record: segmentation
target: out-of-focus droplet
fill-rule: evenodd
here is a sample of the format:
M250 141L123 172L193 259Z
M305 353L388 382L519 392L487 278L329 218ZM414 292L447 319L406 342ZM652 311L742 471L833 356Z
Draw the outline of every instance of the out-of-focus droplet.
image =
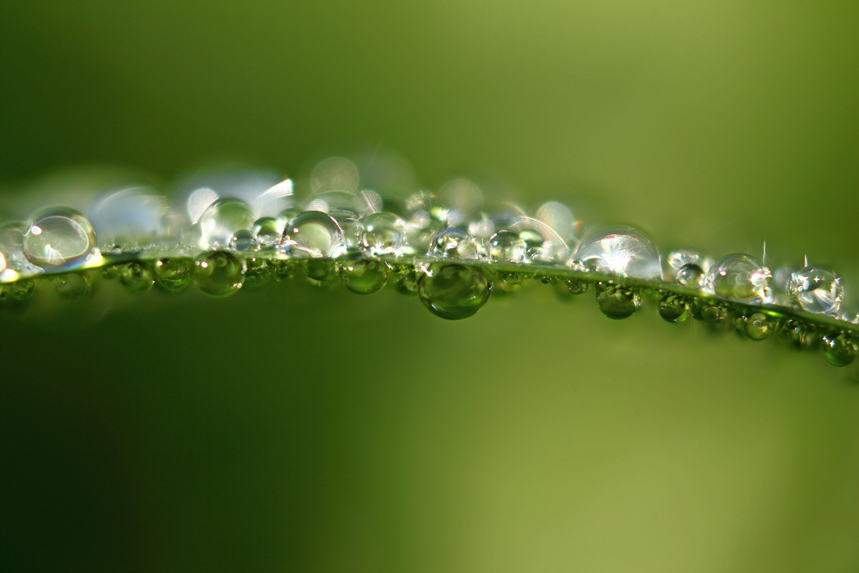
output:
M835 316L839 313L843 296L843 287L840 279L833 271L816 267L806 267L792 274L789 285L789 291L792 302L804 310L810 312Z
M463 224L475 217L481 210L483 203L482 192L476 184L466 179L460 178L448 182L439 189L439 196L450 208L447 219L447 224L451 226Z
M514 223L510 225L509 230L517 232L525 244L525 257L527 262L553 264L560 263L569 259L569 249L565 240L549 226L538 220L526 217L519 217Z
M385 212L371 213L360 220L359 234L360 246L365 253L376 256L385 255L400 255L402 251L407 231L404 221L398 216L392 213Z
M201 255L195 260L194 283L201 292L213 298L222 298L236 293L242 288L245 279L246 267L244 260L228 252L222 251L215 251Z
M217 193L211 189L205 187L197 189L190 193L187 202L187 208L189 220L193 223L197 223L202 215L210 205L218 199Z
M797 319L785 319L781 324L777 331L780 338L788 341L793 348L798 349L804 348L813 345L815 332L813 327L807 323Z
M772 296L768 281L771 276L770 271L759 261L753 257L742 254L732 254L721 259L710 268L705 279L705 287L712 293L724 298L748 304L762 304L771 302Z
M688 317L690 312L687 300L681 296L669 294L662 298L659 304L659 315L666 321L672 323L677 323L685 321Z
M632 316L641 305L639 292L627 287L619 285L609 285L604 288L597 290L596 300L602 313L612 319L624 319Z
M37 291L37 283L32 279L23 279L11 284L4 286L12 299L20 301L25 301L33 298Z
M284 230L282 243L289 251L292 256L303 258L335 258L345 253L346 245L342 230L335 220L326 213L315 211L305 211L294 218L289 222Z
M77 211L67 208L51 208L36 215L23 238L23 252L30 262L43 268L51 268L65 266L76 266L83 263L95 247L95 233L89 221Z
M342 157L331 157L318 163L312 172L310 184L313 193L319 193L333 191L355 193L359 188L359 172L354 163Z
M113 192L100 198L88 209L88 218L94 228L102 248L114 245L129 249L138 244L156 240L165 232L164 219L168 209L165 198L156 194L153 190L145 187L134 187Z
M697 263L688 263L681 266L676 272L676 280L678 284L691 287L699 287L703 284L705 276L704 270Z
M253 227L253 233L259 245L259 248L264 250L273 248L279 245L282 239L283 229L284 225L279 224L278 219L273 217L264 217L255 221Z
M418 292L422 302L432 313L442 318L453 320L463 319L471 316L478 312L488 301L491 290L491 286L481 271L473 267L456 264L437 264L431 266L420 280Z
M153 286L155 281L155 277L154 273L149 265L140 261L133 261L124 265L121 270L118 278L119 282L125 291L130 294L142 294L148 292Z
M199 218L200 236L199 247L206 249L224 248L228 246L234 234L240 230L248 230L252 227L254 220L253 214L249 206L241 200L230 198L222 198L216 200L208 206Z
M640 231L629 227L614 227L598 231L583 240L573 256L573 266L590 272L651 280L662 280L662 268L660 256L653 242Z
M551 229L565 242L569 241L574 235L575 223L574 217L570 209L560 203L552 201L544 204L537 210L536 219Z
M385 285L388 279L390 269L387 264L381 261L365 260L358 260L356 261L349 261L341 264L340 274L342 282L350 290L358 294L372 294L382 289Z
M157 260L154 266L154 274L157 285L162 289L170 293L178 293L183 291L190 285L191 279L191 271L192 265L189 259L181 257L168 257Z
M520 263L524 262L525 256L525 243L517 232L508 230L502 230L491 236L488 243L488 253L491 260L495 262L510 263Z
M31 263L25 255L23 245L25 236L28 230L28 225L21 221L8 221L0 225L0 250L3 254L6 262L6 267L24 275L38 274L44 272L42 268Z
M413 296L418 294L419 284L420 279L423 275L416 270L414 266L410 265L397 265L394 270L396 278L395 289L400 293L409 296Z
M846 366L853 362L857 354L857 344L848 334L835 332L826 334L822 337L823 351L824 357L829 364L841 367Z
M474 240L466 231L456 228L449 228L441 231L431 240L427 253L429 255L441 258L446 258L466 260L474 260L479 258L477 246Z
M273 269L267 259L254 257L245 257L246 268L245 279L243 289L256 289L267 283L273 275Z
M259 246L258 240L252 231L245 229L241 229L234 234L230 240L229 246L233 250L241 252L252 251L258 250Z
M70 303L78 303L84 301L92 292L92 283L83 273L69 273L56 278L55 283L56 292L61 300Z
M774 323L772 318L763 313L753 313L745 319L745 333L753 340L760 341L765 339L770 335L774 328Z

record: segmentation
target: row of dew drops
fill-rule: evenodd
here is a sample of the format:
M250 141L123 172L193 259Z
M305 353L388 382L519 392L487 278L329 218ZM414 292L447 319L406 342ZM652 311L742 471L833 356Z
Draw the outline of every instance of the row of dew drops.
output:
M549 201L531 214L509 204L486 209L479 187L465 179L453 180L436 194L420 191L406 199L360 189L358 171L353 162L336 156L318 163L310 177L310 195L302 202L295 196L292 180L278 181L269 174L255 171L229 171L190 178L178 189L174 206L148 186L124 186L103 192L84 209L50 207L39 210L27 220L11 220L0 225L0 301L24 301L35 295L37 278L51 277L61 298L72 302L84 299L93 289L86 269L99 268L105 278L116 279L128 293L141 294L156 286L167 292L181 292L191 284L210 297L226 297L249 285L291 277L299 267L313 284L324 285L339 277L349 290L363 295L379 291L393 278L399 291L417 294L429 311L445 319L469 318L486 304L492 291L511 293L532 277L554 284L568 296L579 295L594 287L601 312L614 319L630 317L641 305L642 296L659 296L659 313L667 322L682 322L690 316L712 324L730 324L749 339L761 340L776 332L796 347L822 347L828 363L847 366L858 352L851 325L859 322L843 310L844 289L840 277L831 269L807 265L797 270L781 269L774 274L759 260L747 254L731 254L716 260L689 249L669 253L665 266L656 245L641 231L630 227L608 227L577 237L580 226L567 206ZM833 329L777 313L780 306L840 320L845 328ZM673 283L701 296L679 294L662 287ZM572 271L575 278L558 278L550 269ZM625 277L650 286L642 289L623 284ZM588 274L607 276L610 280L588 280Z

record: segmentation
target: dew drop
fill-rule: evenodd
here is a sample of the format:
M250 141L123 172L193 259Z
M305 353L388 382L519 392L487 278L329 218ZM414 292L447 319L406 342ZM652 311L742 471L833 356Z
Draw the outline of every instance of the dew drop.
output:
M37 285L35 281L31 279L23 279L15 282L10 285L6 285L10 298L20 301L25 301L33 298L37 291Z
M588 290L591 285L587 282L580 279L571 279L565 282L568 290L571 294L578 295L582 294Z
M309 283L317 287L325 287L332 283L336 275L336 265L330 261L310 259L305 262L304 267L305 276Z
M162 258L155 262L154 269L154 274L157 285L163 290L170 293L178 293L184 291L190 284L191 280L191 260L181 257L168 257Z
M769 316L763 313L753 313L745 319L745 332L749 338L758 341L764 340L770 335L774 328L773 321Z
M345 250L346 246L343 233L337 222L327 214L319 211L305 211L295 217L286 225L283 235L283 243L293 256L304 258L334 258L341 255Z
M23 253L30 262L43 268L51 268L65 266L74 266L84 262L86 258L94 249L96 237L92 226L88 220L77 211L67 208L53 208L42 212L35 217L23 239Z
M479 258L476 241L466 231L456 228L449 228L443 230L436 234L431 241L428 249L427 254L435 257L466 260L474 260Z
M490 259L495 262L512 263L524 263L526 248L525 242L517 232L508 230L501 230L490 237L488 244L488 251Z
M363 251L372 255L398 255L402 253L407 231L404 221L395 214L387 212L370 213L359 221L359 234L360 246Z
M633 315L640 306L640 296L638 292L630 288L618 285L609 285L604 288L597 290L596 299L600 309L607 317L618 320L627 318Z
M140 261L134 261L124 264L117 279L125 291L130 294L142 294L148 292L152 287L155 281L155 276L150 266Z
M222 298L234 294L240 290L244 284L246 268L245 261L229 252L221 251L215 251L201 255L195 260L194 281L198 289L206 295L216 298Z
M718 301L707 298L698 298L693 301L691 306L692 314L695 319L713 324L717 324L722 322L726 319L728 314L726 306Z
M654 280L662 280L662 268L660 256L653 242L640 231L629 227L614 227L599 231L584 239L577 249L573 257L575 267L580 267L587 271L612 275Z
M681 296L669 294L662 298L659 304L659 314L664 320L670 323L677 323L684 322L688 317L690 313L689 305L686 299Z
M697 263L688 263L681 266L676 273L676 282L684 286L695 287L700 287L703 283L705 275L704 271Z
M268 260L263 258L251 257L245 259L246 269L244 286L242 287L246 290L259 288L269 281L272 276L273 271Z
M721 259L710 268L705 279L705 287L717 296L748 304L762 304L771 302L772 296L768 281L771 276L771 272L756 259L750 256L742 254L732 254Z
M834 332L836 333L829 333L822 337L824 359L831 365L841 367L849 365L855 359L857 352L857 345L848 334Z
M283 226L279 224L277 219L272 217L263 217L254 222L253 229L253 233L261 249L269 249L275 247L281 243Z
M412 296L418 294L420 275L413 265L398 265L394 270L396 277L395 289L401 294L408 296Z
M70 273L56 278L55 285L56 291L60 299L69 303L78 303L84 301L92 292L92 284L88 277L81 273Z
M836 316L840 310L843 293L843 288L840 278L832 271L815 267L806 267L791 275L788 289L792 302L804 310L809 312Z
M213 249L227 247L236 231L251 229L254 221L252 210L245 202L234 198L220 198L211 203L202 213L198 222L200 230L199 247L206 249Z
M340 273L341 280L349 290L358 294L371 294L377 292L383 288L388 280L390 267L383 261L365 260L358 260L356 261L351 261L341 264Z
M779 337L789 342L792 347L796 349L811 347L814 343L814 330L809 324L797 319L787 319L782 322L778 330Z
M252 251L256 251L259 247L259 243L256 237L252 231L245 229L241 229L234 234L230 240L229 246L233 250L241 252Z
M456 264L435 264L430 267L419 283L418 293L424 305L435 315L445 319L454 320L467 318L475 314L485 305L489 298L491 290L491 286L487 281L483 273L477 268Z

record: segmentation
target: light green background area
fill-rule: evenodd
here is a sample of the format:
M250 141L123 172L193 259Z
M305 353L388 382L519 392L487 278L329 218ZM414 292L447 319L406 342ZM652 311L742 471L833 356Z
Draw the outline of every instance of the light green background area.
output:
M856 366L835 370L818 355L796 355L773 340L758 343L711 335L697 324L666 325L650 310L621 323L602 318L590 293L567 305L542 286L508 299L494 298L475 318L445 322L391 289L369 297L314 290L296 281L214 302L197 295L131 297L106 286L79 308L53 307L48 292L23 316L2 315L0 355L0 570L338 570L855 571L859 566L859 391ZM4 205L20 201L28 183L54 170L94 163L139 167L167 180L216 157L237 157L298 176L327 154L400 153L409 160L420 184L433 189L453 175L477 173L493 192L531 206L550 198L585 207L604 223L627 222L645 228L663 248L692 245L717 255L740 249L758 255L765 239L772 260L794 263L804 255L836 266L848 283L859 281L856 222L859 203L859 6L854 3L719 2L471 2L21 2L0 8L0 178Z

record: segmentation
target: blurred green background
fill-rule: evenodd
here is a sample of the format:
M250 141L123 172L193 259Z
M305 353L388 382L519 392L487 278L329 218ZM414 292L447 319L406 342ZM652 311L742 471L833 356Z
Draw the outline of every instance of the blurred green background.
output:
M819 356L794 354L772 341L758 344L710 334L696 324L669 326L649 311L621 323L604 319L589 296L565 306L545 287L497 301L466 322L443 322L391 289L370 297L315 291L297 281L213 302L191 293L179 297L115 295L107 285L83 307L57 307L41 300L24 314L0 316L0 570L617 571L852 571L859 569L859 392L856 368L829 368ZM55 171L98 163L144 169L167 181L217 158L237 158L298 176L327 154L402 154L420 184L433 189L453 175L480 173L489 199L496 192L530 206L555 198L609 223L626 222L645 228L663 249L689 245L719 255L738 250L760 255L763 239L774 261L832 263L849 284L859 281L857 214L859 205L859 4L853 2L491 2L487 0L407 2L117 2L5 1L0 8L0 189L3 205L24 201L30 184Z

